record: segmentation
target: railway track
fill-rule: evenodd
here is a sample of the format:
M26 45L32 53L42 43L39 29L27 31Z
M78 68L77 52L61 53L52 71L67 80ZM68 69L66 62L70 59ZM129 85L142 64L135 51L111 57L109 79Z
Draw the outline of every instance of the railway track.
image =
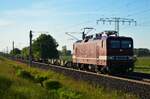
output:
M78 70L72 68L68 68L61 66L54 65L42 63L37 62L33 62L33 67L35 67L40 68L45 70L49 70L49 69L57 72L62 73L67 76L69 76L75 79L79 80L83 80L88 82L94 84L106 87L107 88L118 90L120 90L126 93L127 92L128 94L128 92L132 93L136 95L142 99L150 99L150 78L149 80L150 74L147 74L134 72L127 75L128 74L108 75L100 74L86 71ZM18 59L15 61L19 61L28 64L28 61L22 60L18 60Z
M142 80L129 79L124 77L120 77L111 75L98 74L96 73L90 72L79 70L74 69L70 68L63 67L61 66L47 64L41 63L39 63L36 62L32 64L36 67L38 67L44 69L50 69L60 73L62 73L67 76L70 76L75 79L79 80L83 80L88 82L94 84L106 87L107 88L118 90L120 90L124 92L130 92L136 95L142 99L150 99L150 83L146 81Z
M143 73L135 72L131 72L133 73L121 74L114 74L113 76L121 77L124 78L136 80L144 82L146 82L150 83L150 74Z

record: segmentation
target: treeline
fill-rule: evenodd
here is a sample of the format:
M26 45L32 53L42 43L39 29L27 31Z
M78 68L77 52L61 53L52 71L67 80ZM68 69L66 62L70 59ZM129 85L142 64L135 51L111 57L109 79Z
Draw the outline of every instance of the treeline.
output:
M150 50L147 48L135 48L134 51L134 55L136 55L138 57L150 56Z
M59 51L57 50L58 44L54 38L50 35L45 34L41 34L37 39L33 40L32 47L32 55L33 59L38 60L43 60L52 59L52 58L54 59L59 58ZM28 46L26 47L25 47L21 50L17 48L14 48L14 50L11 50L10 53L12 55L25 58L28 59L29 57L29 46Z
M66 49L68 48L65 46L62 47L62 50L57 50L58 44L56 41L51 35L41 34L37 39L33 40L32 47L32 56L35 61L47 61L49 59L59 59L57 58L65 59L66 61L66 57L68 60L68 56L70 59L71 55L71 51ZM11 50L10 53L11 55L24 58L27 59L29 59L29 46L28 46L26 47L25 47L21 50L17 48L14 48L14 50Z

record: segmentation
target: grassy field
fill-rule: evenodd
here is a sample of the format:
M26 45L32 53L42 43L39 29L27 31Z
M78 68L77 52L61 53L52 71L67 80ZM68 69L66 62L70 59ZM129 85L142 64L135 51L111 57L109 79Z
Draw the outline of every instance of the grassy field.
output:
M150 73L150 57L138 57L136 62L135 65L135 71L137 72Z
M50 71L46 71L35 68L26 67L28 66L26 65L21 63L8 60L4 58L0 57L0 99L138 99L134 95L117 91L111 90L101 87L91 85L85 82L80 81L76 81L68 77L64 76L61 74Z

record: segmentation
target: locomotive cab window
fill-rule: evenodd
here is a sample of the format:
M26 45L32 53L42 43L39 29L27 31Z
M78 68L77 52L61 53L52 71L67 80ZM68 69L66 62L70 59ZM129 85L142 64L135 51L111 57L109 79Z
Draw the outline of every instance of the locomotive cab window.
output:
M121 48L132 48L132 42L129 40L125 40L121 41Z
M110 48L120 48L120 41L118 40L111 40L110 43Z

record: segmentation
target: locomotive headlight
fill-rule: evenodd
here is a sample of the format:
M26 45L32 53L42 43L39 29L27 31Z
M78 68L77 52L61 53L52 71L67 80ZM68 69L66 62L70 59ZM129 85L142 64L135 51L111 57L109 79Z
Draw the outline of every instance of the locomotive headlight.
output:
M133 57L131 56L128 57L129 60L133 60Z
M115 57L113 56L108 56L108 60L115 60Z

